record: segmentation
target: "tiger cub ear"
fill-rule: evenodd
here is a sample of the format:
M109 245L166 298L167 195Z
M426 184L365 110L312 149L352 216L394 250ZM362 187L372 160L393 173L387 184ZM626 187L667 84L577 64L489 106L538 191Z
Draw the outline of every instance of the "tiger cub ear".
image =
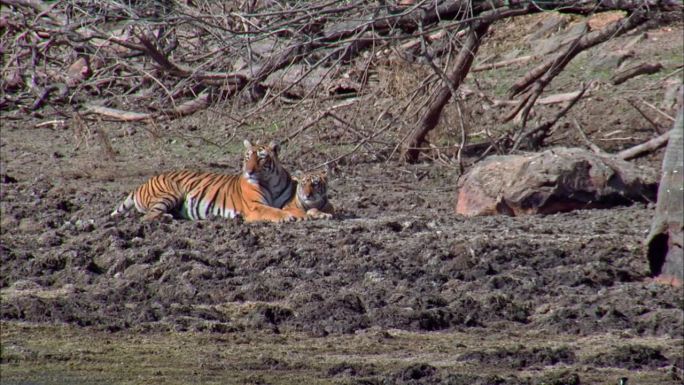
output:
M328 175L327 170L322 170L318 172L318 176L325 181L326 180Z
M291 175L292 177L292 179L298 182L300 182L302 181L304 177L304 173L302 171L298 170L297 170Z
M249 140L247 139L246 138L243 142L244 145L246 149L251 150L253 146Z
M269 148L275 153L278 154L280 150L280 145L279 143L275 141L271 141L269 144Z

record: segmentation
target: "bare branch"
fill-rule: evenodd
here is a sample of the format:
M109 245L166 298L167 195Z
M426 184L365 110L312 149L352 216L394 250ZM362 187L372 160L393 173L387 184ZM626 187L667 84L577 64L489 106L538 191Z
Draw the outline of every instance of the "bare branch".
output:
M666 145L669 139L670 135L670 131L665 133L648 141L625 150L621 151L615 155L618 158L625 160L633 159L640 156L644 154L655 150Z
M422 145L428 132L434 128L438 123L441 112L448 101L452 94L452 89L456 91L465 78L469 70L475 55L480 45L480 41L488 29L490 24L486 22L479 22L471 27L467 35L466 41L460 51L453 68L448 78L450 84L443 87L435 99L434 99L421 119L419 125L413 131L405 148L404 155L404 159L408 162L414 162L418 159L419 149Z
M614 75L611 81L613 85L618 85L634 77L644 74L651 74L659 72L663 67L661 63L643 63L634 67L624 70L619 73Z
M547 136L548 132L558 121L561 117L565 116L568 112L582 97L590 85L583 85L581 90L577 96L573 99L552 119L528 131L522 131L514 141L512 148L513 151L517 150L526 138L534 137L532 145L537 146Z

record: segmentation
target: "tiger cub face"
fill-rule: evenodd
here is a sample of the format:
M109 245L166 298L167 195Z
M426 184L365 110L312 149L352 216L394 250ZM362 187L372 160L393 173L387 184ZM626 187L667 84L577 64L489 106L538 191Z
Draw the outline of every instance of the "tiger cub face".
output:
M306 209L316 208L321 209L327 204L327 175L325 171L305 174L300 171L296 171L293 176L293 178L297 183L296 194L298 199L302 206Z
M279 172L278 154L279 146L276 142L271 142L267 145L254 145L248 140L244 140L245 151L243 161L243 176L251 182L256 182L267 179L272 175Z

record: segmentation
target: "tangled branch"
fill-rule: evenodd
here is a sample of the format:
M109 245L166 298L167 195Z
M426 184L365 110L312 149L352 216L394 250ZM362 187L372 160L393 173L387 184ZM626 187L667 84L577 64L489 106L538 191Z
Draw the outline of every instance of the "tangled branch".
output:
M346 97L363 95L372 72L388 47L406 56L431 50L437 55L452 52L437 47L445 39L452 39L450 46L459 46L457 60L438 77L442 82L425 83L417 93L422 99L415 104L427 106L405 144L405 160L415 161L426 135L436 124L445 105L466 77L487 25L501 19L551 10L585 15L610 10L626 10L630 15L602 31L588 34L566 50L533 70L511 88L512 95L527 92L508 117L524 112L525 116L541 95L545 87L577 53L618 34L629 30L661 12L682 13L680 0L551 0L540 2L525 0L468 1L464 0L418 0L409 5L393 1L378 2L329 0L283 2L271 1L246 2L222 1L117 1L99 2L72 0L47 3L35 0L0 0L1 49L4 57L0 96L0 109L21 114L39 110L69 117L70 111L83 111L121 120L170 119L193 113L221 101L247 94L252 101L264 99L259 109L282 98L302 100L324 96ZM137 106L138 111L128 111L129 106Z

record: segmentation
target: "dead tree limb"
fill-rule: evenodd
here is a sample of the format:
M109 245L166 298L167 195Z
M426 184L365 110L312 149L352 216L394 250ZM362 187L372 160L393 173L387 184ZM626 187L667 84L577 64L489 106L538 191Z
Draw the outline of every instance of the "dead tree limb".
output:
M657 133L662 133L661 128L658 124L645 113L636 103L636 102L628 98L626 100L644 119L648 121Z
M582 33L574 42L570 43L566 49L550 62L550 66L536 78L536 72L534 71L523 78L524 82L533 81L529 84L532 88L527 91L517 106L504 117L504 122L509 121L521 113L521 130L525 129L526 124L529 113L539 97L540 97L547 85L552 81L554 77L561 73L564 68L569 62L579 51L576 50L583 35ZM585 33L587 28L585 24Z
M590 0L496 0L486 1L450 0L418 0L407 6L397 6L395 2L382 2L322 0L290 2L250 1L237 8L228 10L222 2L172 2L172 6L156 6L151 2L91 2L84 0L49 2L33 0L0 0L7 28L1 46L7 57L0 81L8 98L0 97L0 103L17 110L31 104L35 91L63 81L63 70L74 55L90 58L94 72L88 84L68 87L69 95L63 98L55 92L46 94L35 107L67 103L84 104L93 98L106 99L109 107L139 105L151 99L168 97L180 106L185 102L194 109L196 95L204 90L222 95L209 101L232 98L242 90L263 87L267 90L258 96L269 95L268 78L289 67L301 66L301 83L319 75L308 70L320 65L328 70L321 79L347 76L351 72L339 70L341 66L352 64L361 57L370 66L378 55L364 55L367 51L396 47L409 49L424 36L435 38L507 17L553 10L564 13L585 15L612 10L634 13L644 12L653 19L666 12L681 15L682 0L628 0L612 1ZM322 89L317 83L304 97L316 96L314 92ZM165 107L155 105L153 115ZM432 97L425 97L425 103L432 102ZM70 58L65 63L56 57ZM150 70L150 61L158 71Z
M640 98L640 101L645 105L652 109L659 114L664 117L673 122L675 121L675 118L667 114L652 104Z
M616 157L624 160L628 160L633 159L640 156L645 153L651 152L667 144L670 136L670 131L665 133L648 141L627 149L621 151L615 155Z
M454 66L448 77L451 86L445 85L428 107L418 125L411 134L405 148L404 155L404 160L408 162L416 162L420 151L419 149L423 144L429 131L433 129L438 123L442 110L452 95L451 89L457 90L467 75L482 38L489 28L490 22L476 22L470 28L465 42L458 55Z
M477 72L500 68L512 65L524 63L531 60L535 59L535 56L527 55L528 56L523 56L494 63L481 65L475 67L470 71Z
M533 106L546 87L570 62L576 55L585 50L616 36L635 28L648 20L646 13L642 11L637 11L632 14L611 24L600 31L587 34L582 34L562 52L552 59L535 68L526 76L511 87L509 92L512 96L529 89L519 104L504 117L504 121L509 121L521 113L521 131L524 131L530 111ZM516 141L517 146L521 143Z
M578 131L580 135L581 138L590 149L595 153L601 155L607 155L607 153L602 150L602 149L592 142L589 139L584 132L581 126L577 120L573 118L573 123Z
M193 78L203 80L219 80L225 83L229 83L238 86L244 86L249 81L245 75L233 73L226 73L199 71L186 69L174 63L153 44L147 36L139 35L138 37L146 53L158 64L165 70L172 74L180 77Z
M625 70L618 73L614 75L611 81L613 85L618 85L634 77L644 74L652 74L660 71L663 67L661 63L643 63L633 67Z
M548 135L549 130L556 124L561 117L565 116L574 105L581 99L588 87L582 84L582 88L578 95L567 104L553 119L542 124L528 131L520 131L518 137L516 138L512 147L512 152L518 149L525 139L531 138L531 147L537 147Z
M570 44L568 48L553 58L540 65L532 70L523 78L511 86L509 92L512 97L526 90L535 82L544 81L548 82L565 68L565 67L576 55L585 50L631 30L642 24L648 19L645 12L638 10L630 15L607 26L600 31L592 32L582 37L574 44ZM516 112L509 115L510 119L518 113Z
M160 115L163 115L175 117L180 117L190 115L200 110L206 109L209 105L210 98L208 92L204 92L196 97L195 99L189 100L183 103L172 109L165 110L160 113Z
M19 6L31 8L37 12L39 16L46 16L59 25L64 25L65 23L63 16L51 12L52 8L54 8L56 4L49 5L42 1L34 0L1 0L0 3L10 6Z
M134 122L135 121L142 121L156 118L160 120L168 119L170 117L179 117L189 115L199 110L207 108L209 104L209 97L208 93L202 93L192 100L187 101L171 109L167 109L157 113L143 113L130 111L126 111L97 105L86 105L86 112L102 115L118 121Z
M153 114L149 113L143 113L127 111L101 106L93 105L86 105L86 112L90 112L112 118L118 121L124 121L128 122L141 121L149 119L153 117Z

